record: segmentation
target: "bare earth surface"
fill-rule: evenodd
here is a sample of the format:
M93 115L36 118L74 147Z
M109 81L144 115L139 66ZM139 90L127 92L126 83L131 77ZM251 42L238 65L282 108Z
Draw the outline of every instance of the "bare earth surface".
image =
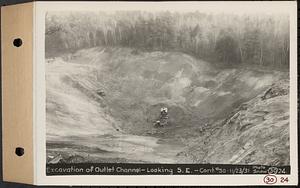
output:
M133 54L131 49L121 48L94 48L79 51L74 54L47 60L46 68L47 98L47 161L51 163L64 162L68 163L87 162L138 162L161 163L208 163L241 164L266 164L281 165L289 163L289 86L288 73L276 71L261 71L249 69L219 69L211 67L208 63L195 59L183 53L167 52L157 52ZM153 124L159 115L159 109L164 106L169 107L170 125L162 128L155 128Z

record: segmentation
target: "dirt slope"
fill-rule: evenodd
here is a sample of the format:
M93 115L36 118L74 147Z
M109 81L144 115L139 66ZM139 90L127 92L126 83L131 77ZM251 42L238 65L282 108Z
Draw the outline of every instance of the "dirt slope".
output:
M188 158L201 163L205 162L212 163L241 164L254 164L277 165L289 165L289 80L282 80L269 87L266 91L249 101L240 105L240 107L234 110L230 116L224 120L217 123L208 128L200 137L185 141L190 143L190 146L186 152L179 153L182 156L188 156Z
M202 136L204 128L208 127L210 131L206 131L206 135L213 135L210 139L216 141L212 142L205 141L210 154L206 152L205 157L200 156L196 157L200 162L206 160L217 162L243 163L244 158L229 156L235 146L234 144L223 151L228 155L223 158L212 152L217 151L210 147L218 148L222 147L215 143L218 139L218 135L227 140L226 133L216 133L214 129L216 124L211 122L225 118L239 105L252 99L266 90L273 84L286 77L286 73L271 71L262 71L246 69L217 69L205 62L179 52L137 52L127 48L98 48L80 50L75 53L47 60L46 68L47 96L47 141L52 154L63 152L61 148L57 148L59 143L71 143L62 149L79 154L88 153L87 150L100 152L93 153L94 157L109 157L120 158L120 156L130 160L134 158L128 148L133 148L142 161L153 161L158 162L182 160L177 153L184 151L183 153L189 155L189 151L185 147L191 147L198 151L197 146L202 146ZM169 108L170 126L160 130L153 128L153 123L159 115L160 108L164 106ZM184 155L184 160L195 163L195 158ZM222 129L231 131L231 126L228 122ZM264 106L253 106L254 110L259 108L263 111ZM200 145L191 145L194 139ZM106 151L114 153L109 155L99 151ZM257 114L258 118L265 115L261 112ZM247 131L247 137L251 135ZM248 130L249 126L243 129ZM152 157L143 157L147 155Z

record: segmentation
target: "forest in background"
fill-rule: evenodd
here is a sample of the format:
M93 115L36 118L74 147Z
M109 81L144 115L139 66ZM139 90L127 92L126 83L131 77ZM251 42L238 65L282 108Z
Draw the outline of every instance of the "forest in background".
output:
M100 46L109 47L126 47L133 48L137 54L141 51L180 51L191 55L197 58L205 60L219 65L232 66L244 64L247 65L257 65L270 67L285 68L289 68L289 19L288 15L271 15L266 14L256 15L215 14L196 12L182 13L165 11L163 12L122 11L111 12L113 13L99 12L48 12L46 16L45 46L46 58L55 57L67 53L73 53L80 49L89 48Z

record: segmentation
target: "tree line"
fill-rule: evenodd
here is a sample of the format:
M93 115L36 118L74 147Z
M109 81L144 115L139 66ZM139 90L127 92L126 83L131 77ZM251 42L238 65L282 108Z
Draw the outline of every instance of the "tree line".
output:
M157 13L137 11L118 11L113 13L97 12L48 13L46 16L46 29L45 33L46 53L46 57L52 57L65 53L74 52L80 49L99 46L118 47L128 47L145 51L180 51L211 62L215 62L225 65L235 65L239 64L256 65L279 67L289 67L289 19L287 15L270 15L266 14L256 15L214 14L195 12L186 13L162 12Z

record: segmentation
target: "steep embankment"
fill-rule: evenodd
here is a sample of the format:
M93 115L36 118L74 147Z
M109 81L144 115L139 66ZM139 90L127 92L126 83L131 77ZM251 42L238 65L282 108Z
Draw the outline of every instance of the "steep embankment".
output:
M186 138L192 138L197 140L202 133L193 130L203 129L207 126L214 130L206 123L227 117L234 109L242 103L248 101L264 91L272 84L285 77L285 73L270 71L270 72L246 69L217 69L204 62L182 53L176 52L153 52L149 53L123 48L93 48L79 51L74 54L47 60L47 134L48 145L51 145L52 151L59 152L57 142L73 144L63 147L76 153L89 153L87 148L92 151L102 151L119 152L111 154L97 152L93 154L96 159L98 155L109 157L161 162L181 160L176 154L190 146L191 140ZM169 108L170 126L159 130L153 128L153 123L158 117L162 106ZM132 148L140 158L135 158L128 148ZM192 158L185 156L183 160L187 159L190 163L196 161ZM190 147L197 149L197 144ZM230 147L225 151L231 153ZM224 130L230 129L224 125ZM224 161L228 161L225 156Z
M279 82L273 84L264 92L247 102L242 104L237 108L225 119L216 123L202 131L201 136L191 139L187 139L186 142L190 143L190 147L185 152L181 152L178 156L184 156L195 162L205 163L246 164L284 165L288 165L290 160L289 155L289 79L284 79Z

